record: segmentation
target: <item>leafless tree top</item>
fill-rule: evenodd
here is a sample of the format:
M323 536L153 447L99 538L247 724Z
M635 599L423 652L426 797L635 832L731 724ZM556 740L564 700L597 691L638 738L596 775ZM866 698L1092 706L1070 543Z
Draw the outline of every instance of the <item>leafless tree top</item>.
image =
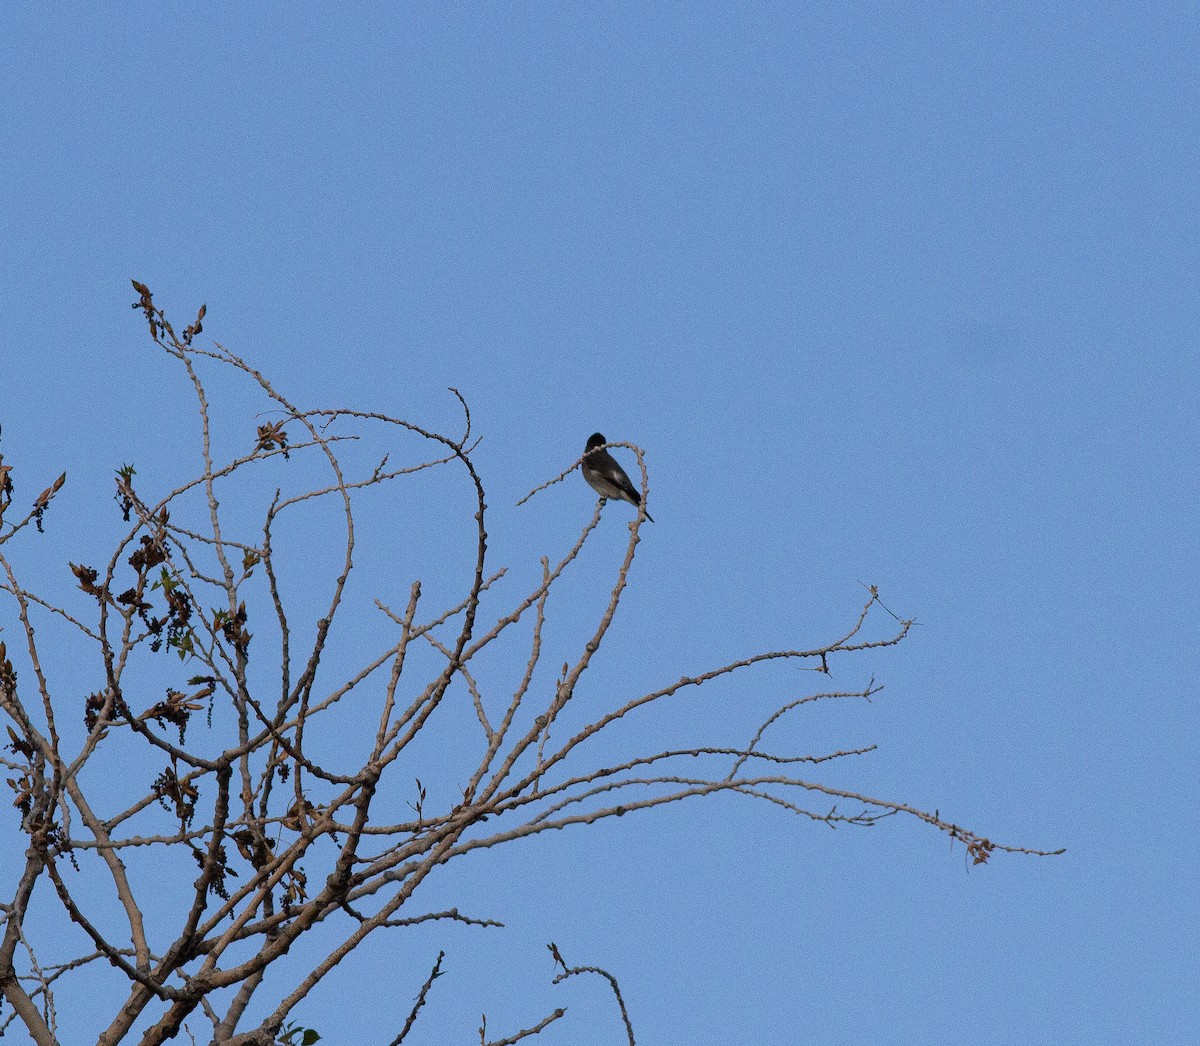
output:
M730 741L597 759L594 738L658 703L681 701L698 685L773 662L804 666L827 678L835 661L901 643L913 624L887 611L873 586L841 635L796 649L749 651L733 662L693 670L642 693L608 693L579 708L580 685L613 626L641 539L650 479L642 449L619 441L636 458L641 494L624 553L576 653L558 668L542 664L548 600L600 522L603 498L574 540L542 564L537 584L484 616L484 597L506 572L489 561L485 484L475 465L471 412L461 394L462 431L449 436L379 412L303 408L232 351L198 346L205 310L179 335L143 285L134 283L154 343L177 362L193 391L200 424L202 470L164 494L143 490L132 465L117 470L115 492L122 528L103 562L71 564L80 594L54 602L39 581L21 578L4 546L38 529L65 485L65 472L22 509L18 469L0 460L0 587L7 597L0 657L0 711L8 721L5 765L15 798L8 847L26 853L17 880L5 888L0 968L4 1027L19 1022L40 1046L58 1042L56 994L72 1005L70 978L95 962L109 965L111 994L85 1000L98 1043L161 1044L184 1030L194 1041L249 1044L302 1041L291 1016L313 987L373 932L438 920L496 927L478 914L414 909L413 891L451 860L529 836L705 796L734 792L826 826L867 825L900 813L962 842L971 861L983 864L997 851L1041 853L998 843L924 810L822 783L817 766L864 755L874 746L800 754L774 749L775 724L815 701L871 698L879 685L801 692L783 684L773 710ZM357 497L430 468L452 470L471 494L473 538L463 592L449 605L427 607L418 579L394 605L380 592L376 605L389 633L373 648L353 634L335 633L355 563ZM302 598L288 598L276 537L283 520L332 504L341 523L310 560L335 564L327 579L309 577ZM213 366L244 376L271 402L274 413L247 425L243 451L220 458L205 376ZM424 450L393 465L390 452L368 468L347 464L347 446L384 443L391 431ZM473 724L462 745L433 757L422 739L436 723L465 716ZM68 647L79 677L102 680L87 696L54 684L50 667ZM590 972L609 979L630 1043L634 1029L615 977L595 967L570 967L553 948L561 979ZM50 891L65 920L54 928L28 919L35 890ZM442 967L440 955L394 1042L404 1041ZM563 1016L558 1009L510 1037L480 1041L496 1046L536 1035ZM519 669L500 684L493 655L518 649ZM295 488L265 482L262 474L311 477L316 463L325 477ZM304 973L277 974L278 960L294 949L304 956ZM267 491L254 529L240 491ZM580 468L578 459L524 500Z

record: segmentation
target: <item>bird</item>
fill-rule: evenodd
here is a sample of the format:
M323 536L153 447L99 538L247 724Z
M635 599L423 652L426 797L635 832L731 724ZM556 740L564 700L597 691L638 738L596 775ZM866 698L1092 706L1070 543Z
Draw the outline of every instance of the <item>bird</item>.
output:
M625 501L637 507L642 505L641 493L636 489L623 469L607 450L600 449L607 441L601 433L594 433L587 441L582 467L584 479L603 499L613 498ZM646 512L646 519L653 523L653 518Z

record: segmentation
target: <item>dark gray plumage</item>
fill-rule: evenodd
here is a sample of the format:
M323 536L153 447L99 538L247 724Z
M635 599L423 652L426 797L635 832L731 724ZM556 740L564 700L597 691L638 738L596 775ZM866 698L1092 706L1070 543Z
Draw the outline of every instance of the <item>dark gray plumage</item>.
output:
M600 449L607 441L601 433L595 433L588 439L582 469L585 480L602 498L622 500L639 507L642 501L640 493L634 486L623 469L607 450ZM646 512L646 519L653 523L653 518Z

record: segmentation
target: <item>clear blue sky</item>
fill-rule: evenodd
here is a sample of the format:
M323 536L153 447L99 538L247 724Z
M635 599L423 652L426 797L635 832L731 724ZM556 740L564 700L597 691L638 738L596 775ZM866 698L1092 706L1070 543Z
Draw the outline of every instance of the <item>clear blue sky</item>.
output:
M1194 4L475 4L423 6L233 4L10 6L0 48L0 242L0 411L5 453L32 489L66 467L73 477L41 543L46 571L77 555L89 491L104 491L124 460L165 477L188 391L149 345L128 284L136 276L180 320L207 302L206 332L251 360L301 402L382 409L430 426L454 424L451 384L471 400L491 495L498 560L529 572L577 533L595 501L577 477L516 510L516 498L572 461L593 429L647 449L653 515L602 679L620 695L774 645L817 645L853 617L866 580L921 626L901 649L846 663L838 684L886 683L875 703L823 707L790 726L793 746L878 743L881 750L828 779L929 808L1004 842L1069 851L1058 859L1003 857L970 872L942 836L909 821L835 833L747 802L714 802L546 839L465 863L437 897L509 923L506 931L397 933L373 946L371 978L349 964L296 1015L333 1043L388 1042L440 946L449 958L415 1043L470 1042L483 1010L494 1034L515 1032L558 1004L572 1011L546 1043L616 1044L621 1031L601 984L550 988L546 940L621 977L641 1043L1162 1045L1192 1041L1197 1023L1197 614L1200 202L1200 17ZM749 678L673 711L711 741L810 677L799 672ZM407 561L402 547L379 583L397 603L414 575L433 583L444 563ZM433 483L415 488L412 518L447 525L461 509ZM597 579L625 535L623 506L609 505L593 557Z

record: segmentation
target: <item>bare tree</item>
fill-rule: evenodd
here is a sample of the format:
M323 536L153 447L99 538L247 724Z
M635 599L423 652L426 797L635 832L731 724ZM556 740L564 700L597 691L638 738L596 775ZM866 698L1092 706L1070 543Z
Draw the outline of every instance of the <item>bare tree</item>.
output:
M766 745L772 726L812 701L870 697L879 687L783 695L775 711L728 744L629 753L617 761L594 760L594 738L656 703L681 700L691 688L771 662L800 663L827 675L833 661L901 643L913 623L889 614L873 587L843 634L809 647L753 653L634 695L608 695L582 712L573 701L614 620L638 550L649 484L643 452L633 444L643 498L610 589L574 656L549 673L542 666L548 599L600 521L603 498L565 553L541 560L540 581L484 622L485 597L506 571L490 570L485 485L474 464L471 414L461 394L462 433L451 437L382 413L299 407L245 361L219 345L198 347L204 311L179 336L145 286L134 282L154 343L177 362L194 390L200 425L202 471L162 496L142 491L131 465L117 470L115 495L124 523L106 563L70 565L82 595L54 601L20 577L7 550L0 549L7 646L0 642L0 708L7 720L6 767L16 807L6 847L25 858L1 908L0 991L8 1007L1 1026L18 1022L40 1046L57 1042L55 994L91 964L108 964L112 996L87 1000L100 1046L131 1040L154 1046L199 1022L213 1043L248 1044L315 1041L291 1016L311 989L374 932L438 920L500 925L456 910L415 910L410 900L419 884L462 855L534 835L700 797L736 792L825 825L869 825L892 814L908 815L963 843L971 860L981 864L997 851L1039 853L997 843L925 811L796 776L805 767L862 755L872 747L803 755L781 754ZM356 634L330 642L356 558L355 508L363 492L437 467L458 469L473 502L472 559L461 599L428 611L417 580L397 607L375 601L391 633L373 650ZM284 519L332 503L340 520L335 562L322 596L286 596L276 538ZM260 389L275 413L245 437L241 454L220 459L206 383L213 367L239 374ZM0 457L0 547L37 528L67 479L62 474L19 514L11 468ZM428 451L400 465L347 466L350 442L389 431L416 438ZM433 767L420 742L437 717L472 719L470 740ZM72 664L102 683L89 695L63 692L44 667L62 655L56 628L81 647ZM495 650L523 643L516 674L504 687L484 684L480 668ZM595 967L569 967L552 944L560 980L590 971L609 979L631 1044L634 1031L615 977ZM326 478L272 490L256 469L309 478L314 460ZM441 954L394 1041L403 1042L441 971ZM39 889L64 923L51 933L30 907ZM492 1046L535 1036L563 1016L557 1009ZM458 782L452 800L430 798L430 776ZM278 961L294 949L305 972L280 975ZM252 532L248 492L258 492L263 508ZM579 460L538 491L578 469Z

